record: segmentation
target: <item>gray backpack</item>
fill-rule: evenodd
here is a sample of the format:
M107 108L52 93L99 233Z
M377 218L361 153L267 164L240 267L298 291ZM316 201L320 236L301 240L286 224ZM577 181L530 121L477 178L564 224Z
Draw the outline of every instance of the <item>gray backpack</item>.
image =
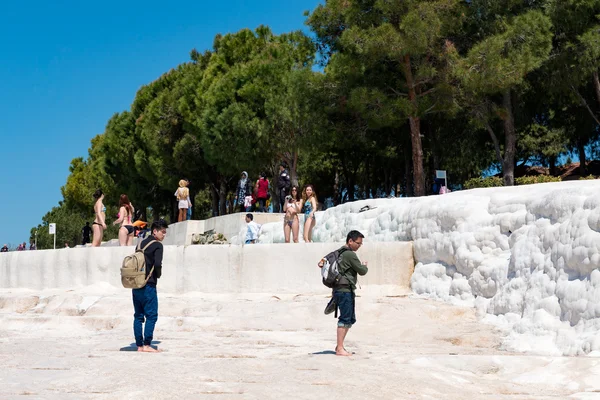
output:
M348 281L339 271L339 262L341 254L347 250L343 248L342 249L334 251L326 255L323 259L323 265L321 269L322 282L326 286L333 289L341 285L347 285Z
M141 240L138 245L134 254L125 257L121 267L121 280L124 288L135 289L143 288L147 283L154 270L154 265L146 277L146 270L147 268L144 253L150 245L156 242L156 240L151 240L142 250L141 245Z

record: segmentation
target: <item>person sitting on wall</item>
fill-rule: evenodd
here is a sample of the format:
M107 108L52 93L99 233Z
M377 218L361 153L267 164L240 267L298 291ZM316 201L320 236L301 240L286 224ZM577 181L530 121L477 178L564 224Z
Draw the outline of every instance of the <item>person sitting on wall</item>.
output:
M1 247L0 252L8 252L9 250L7 244L4 244L2 248Z
M147 238L150 233L150 230L147 223L144 221L138 220L133 223L135 230L136 228L135 235L139 239L143 239Z
M249 213L248 213L245 218L246 223L248 224L247 227L247 232L246 237L245 244L253 244L257 243L258 238L261 225L260 225L253 221L253 215Z

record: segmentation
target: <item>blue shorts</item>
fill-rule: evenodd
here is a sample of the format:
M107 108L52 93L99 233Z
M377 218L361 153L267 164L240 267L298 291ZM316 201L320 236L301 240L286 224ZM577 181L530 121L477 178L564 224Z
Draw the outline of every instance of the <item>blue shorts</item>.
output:
M336 302L339 309L340 315L338 321L338 327L350 328L356 323L355 308L355 294L352 292L346 292L334 291L334 297Z

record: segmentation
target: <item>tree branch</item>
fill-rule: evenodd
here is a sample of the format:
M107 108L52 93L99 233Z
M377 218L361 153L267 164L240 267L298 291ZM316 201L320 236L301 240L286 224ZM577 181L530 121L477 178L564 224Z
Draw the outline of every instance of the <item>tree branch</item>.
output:
M600 125L600 121L593 111L592 111L584 97L581 94L574 86L575 85L571 85L571 88L576 95L577 95L580 100L581 104L586 108L590 115L598 125Z
M436 88L432 88L430 89L425 91L425 92L418 94L418 97L421 97L434 92L436 91Z
M504 161L502 156L498 139L493 130L489 124L490 123L486 121L485 123L486 129L490 135L494 145L496 156L498 160L502 166L504 165Z
M387 85L389 89L397 95L403 97L408 97L408 94L402 93L397 91L393 88L391 86Z

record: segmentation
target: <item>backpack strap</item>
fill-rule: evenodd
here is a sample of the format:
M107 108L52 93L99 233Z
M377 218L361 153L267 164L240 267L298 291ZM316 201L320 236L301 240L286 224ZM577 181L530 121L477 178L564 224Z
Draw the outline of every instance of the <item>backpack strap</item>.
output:
M345 270L344 273L340 272L341 277L336 286L336 288L343 287L349 287L350 283L345 274ZM345 247L344 247L340 249L339 249L337 257L338 261L338 272L339 270L339 260L344 252L348 251L349 249Z
M155 240L150 241L143 249L140 250L143 252L145 252L149 246L158 241ZM138 249L136 250L139 250L141 245L141 241L138 245Z
M149 280L152 275L154 270L154 266L153 266L150 271L146 277L145 281L145 285L147 284Z

